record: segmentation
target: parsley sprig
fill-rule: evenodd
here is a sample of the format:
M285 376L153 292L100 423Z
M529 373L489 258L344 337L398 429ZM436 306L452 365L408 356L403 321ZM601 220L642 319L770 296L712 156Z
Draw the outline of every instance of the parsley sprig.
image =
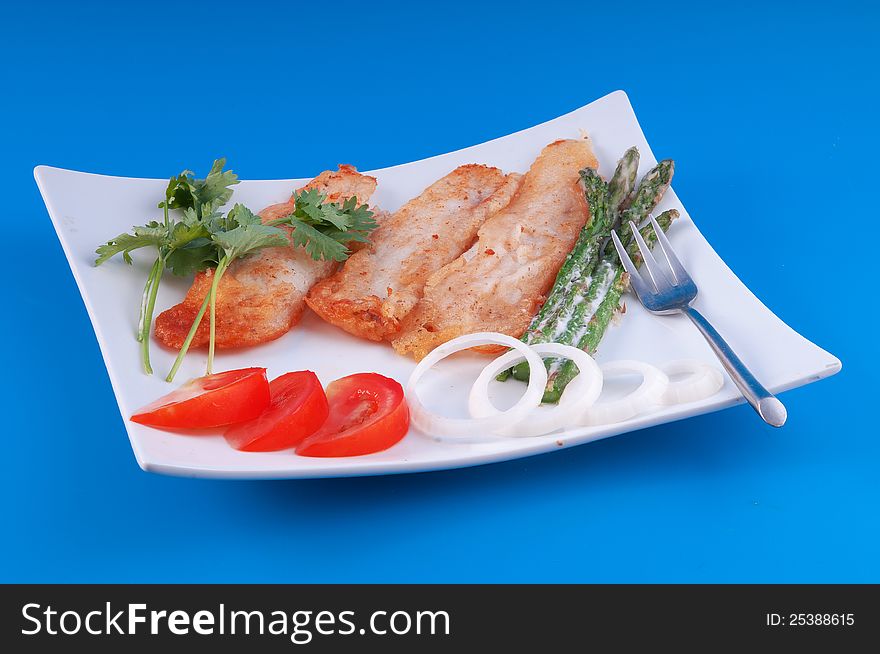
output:
M146 247L156 247L157 256L150 270L142 297L137 336L140 343L143 368L147 374L152 374L149 353L149 337L158 289L164 270L168 268L176 275L185 277L215 266L210 288L166 379L172 381L182 363L205 313L209 312L209 343L207 373L212 373L215 347L216 297L220 280L232 261L265 248L289 245L302 246L314 260L344 261L350 254L348 244L352 242L368 242L369 233L377 226L373 213L366 204L358 205L356 198L350 198L342 203L328 202L326 196L313 188L294 195L293 211L287 216L264 224L259 217L242 204L236 204L225 216L220 208L232 198L232 187L240 181L233 171L224 171L225 159L216 159L206 179L196 179L192 171L186 170L170 179L163 201L157 205L163 210L163 222L153 221L118 236L97 249L96 266L120 253L126 263L132 264L131 251ZM180 218L172 218L172 210L181 210Z
M373 213L366 204L358 205L356 198L350 197L341 204L326 201L327 197L315 189L308 189L294 195L294 211L287 216L271 222L270 225L287 225L294 228L291 237L293 244L302 246L313 259L343 261L351 254L347 244L353 242L368 242L368 235L377 225Z
M195 180L193 171L186 170L169 180L165 193L165 199L157 207L164 210L163 221L150 221L146 225L134 227L131 233L122 234L97 248L96 266L102 264L117 254L121 254L125 263L132 264L131 252L140 248L151 247L156 249L157 255L148 275L142 298L136 338L141 344L141 358L144 371L152 375L149 350L149 336L156 299L163 272L167 266L177 276L187 276L217 264L216 250L211 241L210 224L217 219L219 208L231 198L233 191L231 187L240 181L233 171L224 171L225 159L215 160L207 178ZM172 220L169 211L173 209L183 209L181 220Z
M229 265L236 259L264 248L289 245L289 241L284 231L278 227L261 224L260 218L243 205L237 203L226 217L211 222L211 244L217 253L217 264L213 274L211 286L195 318L188 334L166 379L172 381L187 352L205 313L209 308L209 347L207 365L207 374L211 374L214 360L216 319L216 299L219 282Z

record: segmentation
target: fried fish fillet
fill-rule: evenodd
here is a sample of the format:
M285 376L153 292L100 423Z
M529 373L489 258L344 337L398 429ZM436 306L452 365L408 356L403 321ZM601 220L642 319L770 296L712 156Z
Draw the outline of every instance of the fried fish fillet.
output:
M475 240L479 227L492 215L507 205L519 184L519 175L505 175L500 169L470 163L457 168L431 185L389 217L370 237L371 244L350 257L338 271L315 285L306 298L307 305L325 320L357 336L376 341L396 337L402 320L421 298L424 285L429 275L461 255Z
M495 331L518 337L522 335L554 282L558 271L589 216L589 210L579 183L579 169L598 166L588 142L584 140L559 140L545 147L523 178L518 190L508 205L485 222L478 232L478 240L468 251L430 276L424 288L423 297L402 323L400 336L391 342L398 352L421 359L437 346L462 334L484 331ZM495 346L477 349L495 352L505 349Z
M332 273L336 267L336 261L314 261L301 246L267 248L233 262L219 281L216 304L216 348L229 348L250 346L273 340L283 335L298 323L305 306L304 298L314 283ZM155 336L162 343L177 350L181 347L211 286L214 269L198 273L183 302L159 314L155 322ZM328 201L340 202L355 196L360 204L368 202L376 187L376 178L359 174L353 166L343 165L336 171L324 171L302 189L315 189L326 195ZM259 213L264 222L289 215L295 209L292 196L288 202L271 205ZM205 315L190 346L195 347L207 345L209 338L209 321Z

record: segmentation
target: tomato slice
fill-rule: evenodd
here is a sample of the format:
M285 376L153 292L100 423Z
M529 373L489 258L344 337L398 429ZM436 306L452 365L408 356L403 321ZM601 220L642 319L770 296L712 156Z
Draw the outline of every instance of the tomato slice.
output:
M252 419L260 414L269 405L270 393L265 368L247 368L213 374L191 380L176 390L162 397L137 411L130 419L134 422L155 427L198 429L223 426Z
M315 457L339 457L363 455L387 449L399 441L406 435L409 425L409 411L401 385L396 381L374 373L359 373L332 382L326 389L330 408L327 420L316 432L304 440L296 449L297 454Z
M328 402L320 382L314 373L309 371L287 373L271 381L269 385L271 396L269 406L256 418L248 422L232 426L224 435L228 443L236 449L247 451L274 451L293 447L320 427L328 417Z

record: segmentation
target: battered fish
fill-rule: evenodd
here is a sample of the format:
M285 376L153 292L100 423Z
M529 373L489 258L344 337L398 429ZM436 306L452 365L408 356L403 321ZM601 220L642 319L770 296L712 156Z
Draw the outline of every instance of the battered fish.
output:
M589 209L579 184L579 170L586 167L596 168L598 164L587 140L559 140L545 147L522 180L520 187L508 205L484 223L479 230L477 242L465 253L430 276L424 288L423 297L403 322L400 336L391 343L398 352L421 359L437 346L462 334L484 331L495 331L518 337L522 335L553 284L558 271L589 216ZM489 352L502 351L502 347L489 346L479 349Z
M376 341L396 337L401 321L420 300L425 282L430 275L459 256L474 242L479 228L489 217L507 205L519 185L520 175L507 176L499 169L482 165L471 164L459 167L434 183L392 215L370 237L371 245L352 255L338 271L314 286L306 298L307 305L325 320L357 336Z
M218 349L250 346L273 340L283 335L298 323L305 306L305 296L314 283L332 273L336 267L336 261L314 261L301 246L267 248L233 262L220 280L217 293L215 342ZM211 286L214 270L210 269L198 274L183 301L159 315L155 322L155 337L164 345L177 349L181 347ZM338 171L325 171L302 188L315 189L326 195L328 201L341 202L355 196L359 203L367 203L376 188L376 178L359 174L353 166L341 165ZM264 222L287 216L294 211L293 195L288 202L272 205L259 213ZM205 314L190 347L206 346L209 339L209 321Z

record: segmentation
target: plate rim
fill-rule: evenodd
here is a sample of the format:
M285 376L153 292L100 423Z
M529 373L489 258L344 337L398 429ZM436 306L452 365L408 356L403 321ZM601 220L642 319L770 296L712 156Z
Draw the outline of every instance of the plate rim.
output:
M171 476L218 479L296 479L407 474L450 470L515 460L566 449L611 437L726 409L746 402L741 396L700 405L688 404L647 414L628 421L606 426L586 435L574 436L564 432L528 439L530 446L510 451L505 450L463 453L454 460L418 461L410 462L406 459L377 463L363 457L355 457L332 459L343 465L294 470L283 466L263 469L231 469L227 466L210 466L182 465L154 460L147 455L132 432L120 401L121 380L117 378L104 353L105 339L83 281L74 264L74 255L57 219L57 213L45 185L45 174L52 171L127 181L165 181L161 178L119 176L68 169L44 164L34 166L34 177L91 323L114 394L114 398L136 460L142 470ZM694 222L694 227L712 254L760 307L792 332L821 353L827 360L824 368L815 372L803 373L795 379L769 388L773 393L779 393L830 377L843 369L840 359L794 330L761 301L724 261ZM405 166L414 165L506 139L577 113L594 104L620 99L629 107L639 130L644 133L626 92L619 89L570 111L540 123L485 141L454 150L363 172L367 174L376 174ZM280 178L276 179L242 180L250 184L294 182L307 178ZM431 439L422 434L411 433L410 437ZM676 201L683 205L673 189L669 189Z

